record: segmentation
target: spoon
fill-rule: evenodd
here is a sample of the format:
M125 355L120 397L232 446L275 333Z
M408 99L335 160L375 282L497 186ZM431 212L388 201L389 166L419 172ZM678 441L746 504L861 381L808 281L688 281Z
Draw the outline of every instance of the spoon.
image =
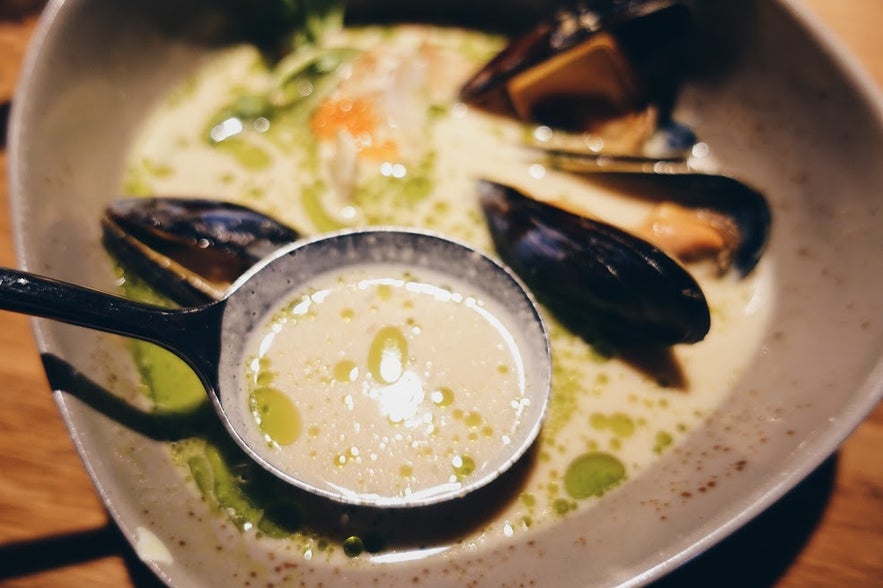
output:
M17 270L0 268L0 309L33 315L152 342L166 348L186 361L200 378L221 421L236 443L256 462L287 483L338 502L365 506L400 507L423 506L460 497L494 480L520 458L537 436L548 405L551 364L547 333L530 295L508 269L466 245L425 232L385 229L342 232L293 243L266 257L237 280L222 299L202 306L173 309L158 307ZM322 273L368 263L404 265L410 269L434 270L470 283L483 295L496 300L514 317L524 349L519 349L525 360L529 405L515 437L489 460L488 466L456 484L446 484L442 491L416 496L390 496L362 495L355 489L311 484L272 464L265 456L266 449L248 441L234 407L242 399L241 380L244 373L244 348L250 333L262 325L264 317L280 302L298 291L299 285Z

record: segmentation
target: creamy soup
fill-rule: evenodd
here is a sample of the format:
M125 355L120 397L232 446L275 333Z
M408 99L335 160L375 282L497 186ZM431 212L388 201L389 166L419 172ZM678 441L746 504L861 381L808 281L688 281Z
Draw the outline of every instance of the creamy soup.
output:
M518 435L523 414L530 403L522 359L508 312L469 285L422 268L415 274L399 266L371 265L323 275L307 283L300 292L277 307L246 345L246 377L240 409L250 415L247 439L273 464L309 485L354 499L429 498L436 494L452 492L502 461L500 457Z
M625 226L642 224L650 205L541 165L534 152L518 147L529 130L515 121L492 116L458 102L458 87L501 48L505 40L481 33L430 27L345 29L327 38L319 52L345 64L329 76L310 80L289 75L316 56L315 48L298 53L274 70L268 70L253 47L239 46L222 53L179 87L147 122L131 156L124 189L131 194L199 195L238 201L272 215L310 235L341 227L383 224L428 227L495 254L477 199L475 180L481 177L505 181L541 199L557 201ZM600 351L544 313L550 328L553 368L551 404L530 467L494 518L471 529L480 542L534 531L580 509L591 508L601 496L640 474L712 414L739 379L759 347L772 304L772 264L766 259L744 280L699 263L688 265L708 299L712 317L710 334L699 344L676 346L650 361ZM356 336L323 340L312 360L297 353L297 374L274 386L295 393L310 378L324 381L333 392L321 417L300 406L302 428L290 444L276 444L304 452L338 480L355 480L367 491L376 491L381 478L361 477L391 431L411 432L418 445L409 457L391 460L381 476L397 492L414 491L419 468L435 471L446 481L462 473L452 457L460 452L476 457L485 451L480 444L497 443L518 418L510 396L496 408L469 400L463 375L421 375L423 336L454 338L454 320L440 330L421 315L421 338L409 330L402 303L395 305L400 315ZM373 381L371 347L380 330L390 325L396 332L388 341L407 340L424 396L417 411L383 412L370 394L392 384ZM210 483L193 474L210 504L245 529L254 527L253 503L216 490L217 479L233 479L200 439L176 444L173 454L191 473L216 468ZM487 376L497 383L516 379L517 363L496 347L499 335L488 331L489 343L481 345ZM252 373L257 382L267 372L280 379L284 339L295 339L296 329L285 326L262 367L258 351ZM251 108L252 118L231 116L231 105L258 104L280 94L280 88L299 92L299 99L264 116L260 108ZM430 426L447 441L426 465L417 458ZM338 323L346 303L331 296L316 309ZM316 542L309 528L290 537L303 552L315 555ZM353 423L364 423L368 430L340 442L340 431ZM165 398L160 372L152 370L150 386L154 398ZM353 307L353 322L370 320L370 312ZM376 288L362 293L369 304L381 302ZM450 440L457 434L467 442L461 449ZM427 306L454 306L425 300Z

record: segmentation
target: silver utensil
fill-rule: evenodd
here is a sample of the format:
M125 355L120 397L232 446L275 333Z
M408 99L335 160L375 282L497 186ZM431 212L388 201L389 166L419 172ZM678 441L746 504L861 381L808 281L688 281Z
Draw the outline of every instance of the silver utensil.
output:
M202 306L174 309L154 306L14 269L0 269L0 308L148 341L169 349L189 364L201 380L218 415L230 435L249 456L273 474L294 486L339 502L388 508L422 506L460 497L491 482L518 460L537 437L549 399L551 363L547 333L532 299L518 280L503 266L466 245L425 232L382 229L334 233L310 240L300 240L273 253L239 278L221 300ZM531 402L517 434L481 472L430 496L382 498L360 495L355 489L316 487L271 464L242 436L242 423L234 417L233 405L241 396L244 348L250 332L261 325L265 316L275 305L312 277L328 271L366 263L393 263L439 271L472 284L482 293L499 301L514 317L528 348L520 350L532 369L528 370L526 391Z

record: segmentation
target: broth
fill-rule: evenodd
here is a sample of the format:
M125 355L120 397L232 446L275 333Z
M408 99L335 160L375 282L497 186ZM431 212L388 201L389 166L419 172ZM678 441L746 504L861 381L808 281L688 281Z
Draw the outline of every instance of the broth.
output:
M458 87L502 46L504 39L479 32L411 25L342 30L326 39L324 51L346 51L343 68L333 77L312 80L312 89L285 110L267 118L256 117L242 130L208 139L210 132L223 126L229 107L245 96L268 96L278 87L279 71L268 71L253 47L235 47L221 54L169 97L149 120L131 156L125 187L129 194L201 195L238 201L275 216L308 234L349 226L385 224L425 227L465 241L493 255L491 242L477 202L475 179L483 177L505 181L541 198L566 202L606 219L632 225L647 213L647 204L594 187L576 177L543 167L518 146L525 129L518 123L469 108L457 100ZM771 307L772 266L764 260L748 278L722 277L701 265L690 266L711 306L712 328L705 341L689 346L676 346L651 363L600 351L544 313L550 329L553 364L552 399L532 467L515 494L521 498L505 505L489 524L480 524L473 531L488 538L524 533L591 505L612 488L640 474L713 412L738 380L757 350ZM182 464L204 449L197 442L175 447ZM319 460L329 462L350 450L338 444ZM396 462L389 476L406 478ZM301 538L306 551L312 544L307 532ZM303 53L293 57L307 63L312 56ZM408 486L397 479L397 491L406 492ZM486 419L493 410L484 407L480 412ZM511 425L493 424L494 432Z

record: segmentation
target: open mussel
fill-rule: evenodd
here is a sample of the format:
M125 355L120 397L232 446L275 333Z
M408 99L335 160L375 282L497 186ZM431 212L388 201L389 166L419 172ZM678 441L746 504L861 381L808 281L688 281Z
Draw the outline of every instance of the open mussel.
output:
M618 188L632 194L639 194L645 199L654 198L658 203L645 226L647 238L663 247L666 233L671 234L673 226L659 213L686 208L694 226L705 227L724 241L716 247L718 267L723 271L732 266L740 276L746 276L756 267L768 243L772 219L768 202L762 193L740 181L725 175L694 173L675 174L659 176L637 173L611 173L592 176L593 181ZM689 250L680 257L690 261Z
M689 28L690 16L686 4L673 0L589 0L560 8L553 16L516 39L465 83L461 90L463 102L525 121L575 132L585 132L614 137L620 143L634 133L633 143L640 143L654 132L658 122L668 120L680 77L678 70L680 48Z
M105 246L119 261L161 292L179 304L197 304L220 298L227 287L256 262L280 247L300 238L299 232L256 210L228 202L195 198L156 197L114 200L106 209L102 221Z
M650 214L643 225L629 229L685 261L706 257L714 257L721 274L732 267L741 276L747 276L758 263L768 243L772 220L772 214L766 198L761 192L741 181L725 175L695 172L684 166L641 160L647 169L635 172L639 165L630 166L615 162L598 162L597 158L580 154L550 153L547 162L553 168L580 175L587 183L654 204ZM616 171L618 167L629 171ZM631 163L639 164L637 159Z
M702 290L693 277L676 261L648 242L602 221L582 216L531 198L511 187L481 179L478 185L480 200L497 253L523 280L546 306L582 331L591 330L594 335L616 342L636 342L666 345L698 342L704 338L710 327L710 312Z

